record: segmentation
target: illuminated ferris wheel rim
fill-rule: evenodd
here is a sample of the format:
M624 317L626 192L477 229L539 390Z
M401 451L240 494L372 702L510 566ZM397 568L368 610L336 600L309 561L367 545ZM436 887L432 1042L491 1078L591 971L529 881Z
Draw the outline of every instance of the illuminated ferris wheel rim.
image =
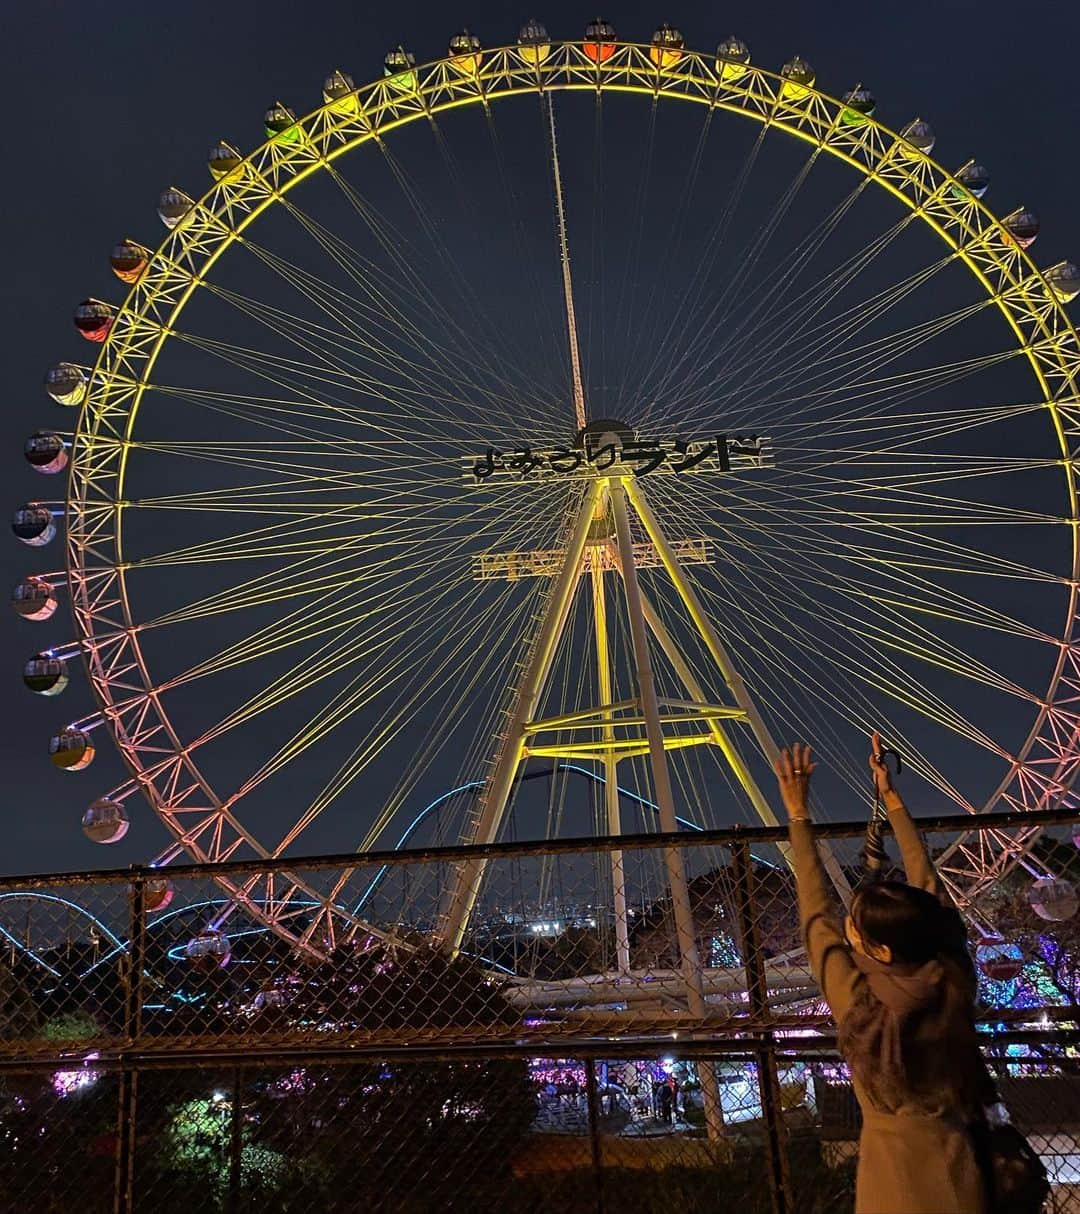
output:
M72 606L95 694L129 770L173 835L196 861L226 859L244 842L261 856L270 854L213 791L169 722L142 653L128 598L123 556L122 507L125 472L138 407L154 365L181 312L219 258L262 212L340 156L397 128L460 107L553 91L608 92L688 101L755 119L828 151L892 194L935 231L979 280L1009 324L1037 379L1060 444L1073 533L1071 571L1065 627L1049 690L1014 766L984 806L989 809L1003 799L1016 809L1035 810L1066 792L1074 777L1078 719L1067 706L1079 681L1074 632L1080 557L1073 458L1077 429L1080 344L1057 293L1004 226L965 186L915 145L866 114L845 122L846 104L780 74L681 49L658 67L655 46L613 42L606 57L591 55L588 42L547 41L443 58L335 95L230 167L197 203L177 192L179 216L117 311L91 378L73 443L67 506L68 572ZM981 885L994 876L963 840L953 850L961 871Z

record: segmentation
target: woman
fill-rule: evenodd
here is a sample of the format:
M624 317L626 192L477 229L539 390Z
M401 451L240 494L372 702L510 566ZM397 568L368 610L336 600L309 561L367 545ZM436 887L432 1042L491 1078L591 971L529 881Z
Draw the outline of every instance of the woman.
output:
M806 796L814 767L809 746L799 744L780 752L775 765L781 794L788 815L801 921L812 969L837 1022L839 1047L849 1066L863 1118L856 1189L856 1214L987 1214L986 1191L971 1132L996 1096L980 1053L974 1024L975 976L962 919L945 894L924 845L882 759L880 736L874 733L870 761L877 792L885 806L902 855L907 883L887 881L863 888L853 898L848 916L841 922L834 912L826 877L814 839Z

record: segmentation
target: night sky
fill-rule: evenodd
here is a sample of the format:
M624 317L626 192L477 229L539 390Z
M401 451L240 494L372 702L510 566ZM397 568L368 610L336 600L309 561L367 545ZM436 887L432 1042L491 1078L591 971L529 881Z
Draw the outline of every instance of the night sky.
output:
M387 8L327 2L311 6L275 2L166 5L82 2L9 5L1 60L9 111L8 180L3 205L7 265L4 332L8 340L7 401L3 429L9 512L28 498L51 495L21 458L22 442L35 429L65 424L40 384L50 364L87 357L71 325L71 310L83 297L121 298L107 262L110 247L126 234L155 247L163 231L153 210L160 191L172 183L197 196L206 188L205 150L222 137L246 151L261 141L261 113L277 97L303 115L318 103L321 80L337 66L362 83L379 75L385 50L404 41L421 63L444 54L448 37L465 25L491 47L510 42L530 12L482 2L461 10L403 0ZM1001 4L807 5L787 1L734 9L700 5L673 12L632 3L606 13L623 40L646 41L661 19L679 24L690 48L707 51L732 31L749 43L755 64L776 69L795 52L814 63L819 87L836 96L862 79L879 98L878 117L896 129L918 114L932 121L939 138L934 158L953 166L973 155L993 171L991 203L999 215L1021 202L1038 210L1043 225L1035 259L1042 265L1080 256L1075 49L1080 39L1080 10L1072 3ZM25 693L18 674L38 645L63 640L69 627L60 614L47 626L28 625L6 610L0 617L0 650L5 656L7 696L0 750L6 798L3 872L111 866L146 859L166 842L165 832L135 800L128 804L140 825L115 849L96 848L84 839L77 823L86 803L121 777L121 766L101 732L99 758L88 772L73 775L53 770L46 754L48 738L56 727L92 707L82 672L77 670L61 704ZM55 566L63 556L59 539L41 557L5 534L3 592L28 573ZM558 3L536 13L554 38L578 37L590 13ZM320 850L347 850L358 843L357 823L327 821L316 839Z

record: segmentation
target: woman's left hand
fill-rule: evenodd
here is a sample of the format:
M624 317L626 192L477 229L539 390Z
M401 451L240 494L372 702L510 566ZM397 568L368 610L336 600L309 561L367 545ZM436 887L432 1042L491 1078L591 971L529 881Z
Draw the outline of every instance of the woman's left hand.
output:
M812 761L810 745L796 742L790 749L784 747L778 754L774 764L774 769L777 776L782 801L790 819L808 821L810 817L808 805L808 794L810 779L817 765Z

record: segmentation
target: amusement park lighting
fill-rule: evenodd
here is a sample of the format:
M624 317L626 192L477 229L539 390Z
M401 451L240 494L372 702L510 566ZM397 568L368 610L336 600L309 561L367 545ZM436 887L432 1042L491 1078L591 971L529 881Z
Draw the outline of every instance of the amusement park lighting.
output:
M87 1054L84 1058L84 1068L76 1070L63 1070L54 1072L51 1078L52 1086L58 1097L65 1098L89 1087L100 1078L101 1073L85 1066L86 1063L99 1059L100 1055L96 1050Z
M553 936L561 934L564 929L561 921L539 921L531 924L531 929L534 934L549 936Z

